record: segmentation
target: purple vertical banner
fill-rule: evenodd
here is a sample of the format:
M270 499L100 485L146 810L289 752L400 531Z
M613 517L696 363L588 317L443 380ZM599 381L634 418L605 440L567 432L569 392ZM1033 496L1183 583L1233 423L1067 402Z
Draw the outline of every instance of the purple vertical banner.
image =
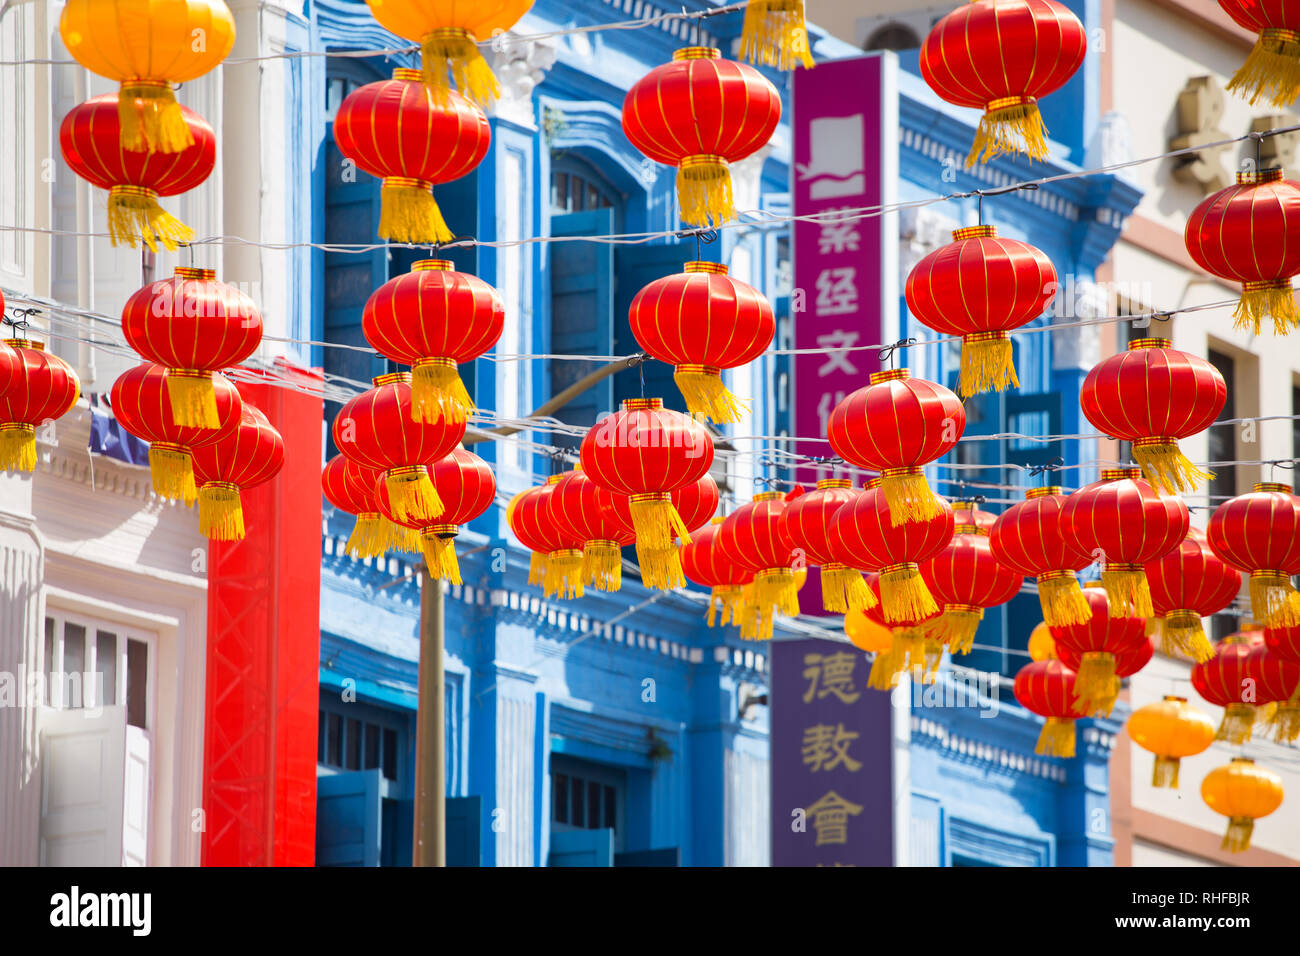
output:
M845 643L813 639L776 642L771 648L770 744L772 866L889 866L893 864L894 827L891 694L866 688L870 664L864 653Z
M806 439L825 436L830 411L848 394L868 384L868 374L881 368L877 351L860 348L896 339L898 307L897 268L898 231L896 214L850 218L854 210L884 206L895 200L897 172L897 123L896 58L888 53L820 63L812 70L796 70L793 77L793 159L790 185L794 216L821 215L821 221L795 221L793 228L793 343L795 349L847 349L838 351L794 355L792 397L792 434L804 439L791 447L796 453L814 457L832 457L830 444ZM814 571L799 596L802 612L821 614L819 577ZM819 477L836 477L831 467L797 469L797 480L810 488Z

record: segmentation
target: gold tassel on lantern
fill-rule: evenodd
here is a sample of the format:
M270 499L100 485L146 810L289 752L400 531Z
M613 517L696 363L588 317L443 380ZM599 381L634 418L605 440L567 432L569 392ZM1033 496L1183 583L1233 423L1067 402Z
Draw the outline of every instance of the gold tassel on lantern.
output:
M684 544L690 544L689 532L672 502L668 492L635 494L631 496L630 509L636 537L637 553L644 581L675 581L682 578L680 559L674 540L674 536Z
M1106 562L1101 573L1101 582L1107 593L1109 616L1113 618L1128 618L1132 617L1149 618L1154 614L1149 586L1142 564Z
M1049 717L1045 722L1038 739L1035 751L1037 755L1073 758L1076 753L1075 727L1072 719Z
M548 554L543 580L544 594L548 597L557 596L563 598L583 597L584 593L583 571L583 551L576 549L562 549Z
M598 590L611 592L620 590L621 584L622 555L618 542L610 540L590 540L583 545L583 580Z
M664 549L655 549L638 546L637 552L642 574L642 584L648 588L660 590L673 590L686 585L686 581L680 561L680 554L675 546Z
M881 473L879 488L884 496L890 512L891 525L896 526L911 522L924 522L932 519L943 513L940 501L933 493L920 467L885 468Z
M425 559L425 565L431 577L436 580L447 581L455 586L462 583L458 561L454 546L454 540L460 528L453 524L437 524L424 529L420 534L420 547Z
M224 482L208 482L198 490L200 532L211 540L234 541L242 540L246 535L239 486Z
M1195 611L1185 610L1176 610L1166 615L1164 619L1156 619L1161 651L1170 656L1181 654L1189 656L1199 663L1207 661L1214 656L1214 649L1203 630L1200 617Z
M740 625L743 611L744 589L739 586L714 586L711 591L707 623L709 627L725 626L730 622Z
M432 521L442 514L445 507L430 478L426 467L421 465L397 467L387 470L385 478L393 515L399 521Z
M35 429L33 425L25 423L0 423L0 470L18 470L30 472L34 471L36 464L36 452Z
M210 429L220 428L220 423L212 372L200 370L169 369L165 380L172 416L177 426Z
M755 603L755 592L753 582L748 585L744 586L736 617L732 621L738 621L740 628L740 637L745 640L757 640L762 616L760 610Z
M141 238L155 254L160 243L169 251L175 251L180 244L188 243L195 235L193 230L160 206L157 193L150 189L129 185L117 185L110 188L107 209L108 231L112 246L124 243L133 248Z
M724 157L712 155L697 155L684 158L679 169L677 181L681 220L684 224L705 228L734 220L737 214L734 205L731 174Z
M961 357L959 390L964 399L992 390L1000 393L1009 387L1019 388L1019 383L1013 360L1013 345L1006 330L967 334L963 338Z
M1141 469L1146 480L1158 491L1163 488L1164 492L1171 495L1180 492L1194 492L1200 483L1214 479L1214 474L1200 469L1182 453L1176 441L1170 438L1151 437L1133 441L1132 452L1133 458Z
M1253 818L1247 817L1231 817L1220 848L1230 852L1243 852L1249 848L1254 822Z
M358 514L352 531L345 545L346 552L360 558L375 557L385 554L391 540L391 533L386 519L376 512Z
M1288 106L1300 96L1300 32L1279 28L1263 29L1248 57L1227 86L1227 90L1247 98L1252 107L1262 98L1279 107Z
M1289 278L1242 283L1242 295L1234 314L1234 328L1259 335L1264 317L1272 317L1274 325L1274 335L1285 336L1300 324L1300 311L1297 307Z
M815 65L809 47L804 0L751 0L746 4L741 39L739 58L757 64L771 66L783 71L792 69L800 65L810 69Z
M1214 739L1220 741L1225 741L1233 745L1241 745L1251 739L1256 713L1255 705L1243 703L1231 703L1225 708L1223 717Z
M1152 783L1153 787L1160 787L1179 788L1179 778L1180 758L1174 757L1157 755L1154 764Z
M1022 153L1033 159L1043 160L1048 157L1047 131L1034 98L1025 96L1014 96L996 100L988 104L979 122L974 141L966 162L967 168L1007 153Z
M1288 701L1278 702L1269 724L1273 727L1276 743L1294 743L1300 736L1300 686Z
M748 602L758 615L755 639L768 641L772 637L775 617L778 613L793 617L798 615L797 585L793 571L787 567L757 572L752 586L752 595Z
M925 623L921 626L926 634L946 645L951 654L965 654L970 652L978 627L984 616L984 608L973 605L948 604L944 606L943 613L939 618Z
M892 641L890 650L876 654L868 679L868 687L879 690L888 690L896 684L900 675L908 669L909 665L923 664L923 639L916 628L893 628L892 633Z
M444 420L455 423L463 423L476 407L458 373L458 365L453 358L435 357L417 360L412 367L411 394L413 421L431 424Z
M914 681L925 684L932 684L937 680L938 668L942 660L945 645L940 641L929 636L922 635L919 649L913 652L911 661Z
M420 549L419 534L412 528L389 521L385 518L385 523L389 537L389 542L388 546L395 550L413 553Z
M546 554L535 551L531 553L528 584L538 586L542 585L546 577L547 571L548 558Z
M381 195L381 209L378 236L397 242L420 244L438 244L451 241L454 237L446 223L432 192L432 182L406 177L386 177L382 180Z
M154 491L161 497L181 501L187 505L194 503L198 495L193 475L191 455L182 446L164 442L152 442L149 449L150 468Z
M1285 628L1300 625L1300 596L1285 573L1278 571L1259 570L1251 573L1249 589L1253 617L1269 627Z
M930 617L939 610L938 606L921 576L917 563L905 562L886 566L882 569L879 576L879 584L881 596L882 615L886 622L915 621Z
M135 152L179 153L193 145L194 139L172 90L166 81L137 79L121 83L118 99L118 112L121 131L121 144L124 149Z
M484 107L491 106L499 96L502 89L490 66L480 52L475 38L468 30L452 27L434 29L422 38L421 47L423 80L435 103L443 105L449 101L448 92L452 85L465 97Z
M1116 660L1111 653L1090 651L1083 654L1074 684L1075 696L1075 706L1080 710L1091 712L1103 708L1115 681Z
M840 563L828 563L820 567L820 580L824 610L834 613L846 613L850 610L868 610L877 606L878 602L874 594L866 583L860 571Z
M1091 607L1084 596L1074 573L1068 570L1046 572L1037 578L1038 593L1045 623L1052 627L1060 627L1085 624L1091 619Z
M735 396L722 382L720 369L710 366L696 364L678 365L674 373L674 380L682 394L689 412L698 417L705 417L717 423L739 423L750 410L746 404Z

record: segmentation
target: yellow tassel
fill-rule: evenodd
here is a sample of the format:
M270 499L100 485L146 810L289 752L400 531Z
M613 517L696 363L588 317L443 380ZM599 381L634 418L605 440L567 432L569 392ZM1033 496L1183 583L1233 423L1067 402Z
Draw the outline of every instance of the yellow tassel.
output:
M868 678L868 688L880 690L888 690L896 684L899 676L906 667L908 656L907 650L901 646L900 641L896 640L890 650L876 654Z
M700 155L685 157L679 170L677 180L681 219L684 224L701 227L723 224L736 218L730 170L725 160L721 156Z
M1257 709L1253 704L1240 703L1230 703L1226 708L1214 740L1225 741L1233 745L1240 745L1251 739Z
M679 550L674 546L660 549L643 546L638 541L637 550L643 585L649 588L659 590L672 590L687 585L681 564Z
M0 469L31 472L35 470L37 456L36 452L35 429L31 424L9 422L0 425Z
M218 411L212 372L173 369L168 371L165 381L173 418L177 426L207 429L218 429L221 424Z
M136 152L178 153L194 145L194 139L172 90L165 81L137 81L121 83L118 99L118 110L121 133L120 141L123 149Z
M378 235L396 242L430 245L448 242L454 238L432 193L432 185L424 181L403 177L387 177L382 181L381 196L381 210Z
M1180 758L1174 757L1157 755L1154 762L1152 786L1159 787L1179 788L1179 778Z
M755 640L771 640L776 615L796 616L799 612L796 583L793 572L787 568L764 570L756 574L748 603L757 614Z
M1098 706L1103 706L1115 680L1115 659L1112 654L1103 652L1085 652L1082 657L1076 676L1074 687L1075 695L1074 700L1076 708L1091 714Z
M750 411L748 405L737 397L723 384L719 369L702 365L682 365L675 368L674 379L685 400L688 411L698 417L706 417L717 423L739 423Z
M223 482L208 482L198 490L200 532L211 540L230 541L242 540L246 535L239 486Z
M927 637L922 637L919 649L914 649L912 655L913 678L922 684L933 684L937 679L938 667L942 660L944 650L944 646L941 641Z
M969 653L981 622L984 616L984 609L973 605L945 605L943 614L938 618L920 625L924 632L947 646L951 654L964 654Z
M1051 627L1061 627L1087 623L1091 617L1091 607L1084 596L1073 571L1050 572L1038 577L1038 593L1045 622Z
M584 581L598 590L610 592L618 591L621 586L622 555L618 543L611 540L593 540L585 542L583 550L583 567L582 572Z
M403 466L390 469L386 474L386 483L393 517L400 522L413 521L417 522L426 521L431 522L442 514L445 507L424 466Z
M1262 321L1266 317L1273 317L1274 335L1285 336L1300 324L1300 311L1297 307L1289 279L1255 283L1243 283L1243 293L1234 314L1234 328L1260 335Z
M433 424L443 420L454 423L463 423L476 407L459 375L457 363L449 358L434 358L417 361L412 368L411 391L413 421Z
M159 243L169 251L175 251L178 245L187 243L194 238L194 231L162 208L154 191L137 186L115 186L110 190L107 208L108 230L112 246L124 244L134 248L140 238L156 254Z
M151 444L149 454L151 474L155 493L164 498L178 500L187 505L194 503L198 497L192 469L192 461L189 453L179 446L156 442Z
M1254 818L1246 817L1231 817L1220 848L1230 852L1243 852L1249 848L1253 829Z
M459 566L454 544L454 537L426 532L420 536L421 549L425 559L426 566L431 576L436 580L447 581L455 585L462 584Z
M1140 440L1132 445L1132 454L1147 481L1157 490L1171 495L1180 492L1194 492L1200 483L1214 479L1214 474L1200 469L1182 453L1177 443L1172 440L1156 439L1155 443L1145 444Z
M358 558L373 557L383 555L388 548L391 536L385 519L379 513L363 513L358 515L345 547L346 552Z
M1293 695L1293 699L1286 702L1279 702L1275 709L1270 723L1274 731L1276 743L1291 743L1300 738L1300 704Z
M449 101L448 91L453 86L464 96L483 107L490 107L500 95L500 85L491 68L480 52L473 34L461 28L439 28L423 37L421 45L422 69L424 82L435 104L444 105Z
M739 625L744 611L744 588L737 586L717 586L711 589L708 617L708 627L727 625L729 621ZM719 610L721 613L719 622L718 617Z
M673 548L675 536L684 544L690 544L689 532L667 493L646 493L631 496L630 509L640 556L640 546L657 551L661 551Z
M420 550L419 535L415 530L407 526L394 523L384 518L388 536L388 546L395 550L412 553Z
M939 608L920 574L918 565L914 563L902 563L885 567L880 573L879 581L881 596L882 614L885 621L890 623L922 620L935 614Z
M1106 563L1101 573L1101 581L1107 593L1109 617L1114 618L1150 618L1154 613L1149 586L1143 565L1137 564Z
M835 613L846 613L850 610L869 610L875 608L879 603L870 588L866 583L860 571L838 563L831 563L820 567L820 579L824 611Z
M583 563L582 551L577 549L563 549L548 554L543 579L544 596L565 598L582 597L585 593L582 573Z
M1194 611L1180 610L1169 613L1163 620L1157 618L1161 652L1173 656L1180 654L1192 657L1198 663L1202 663L1212 658L1215 652L1202 627L1200 617Z
M1284 628L1300 625L1300 597L1286 574L1269 571L1256 571L1251 574L1249 587L1253 617L1269 627Z
M964 335L961 356L959 388L963 399L992 390L1000 393L1009 387L1020 387L1014 364L1012 344L1007 332L984 332Z
M1262 97L1278 108L1289 107L1300 95L1300 36L1295 31L1279 29L1267 29L1262 31L1249 55L1227 86L1227 90L1247 98L1252 107Z
M1045 722L1038 739L1035 751L1037 755L1073 758L1076 753L1075 729L1073 720L1053 717L1048 717Z
M771 66L783 71L800 66L811 69L815 64L810 52L806 25L804 0L750 0L745 9L739 57L755 64Z
M1001 155L1018 153L1041 161L1048 158L1047 131L1035 101L1021 102L1022 97L1014 97L1009 105L1002 106L996 102L981 117L966 165L970 167Z
M911 522L924 522L939 516L942 512L940 501L934 494L919 467L897 468L882 471L879 488L884 496L890 512L891 525L896 526Z
M548 556L544 553L533 551L530 558L529 585L541 586L545 580L547 572Z

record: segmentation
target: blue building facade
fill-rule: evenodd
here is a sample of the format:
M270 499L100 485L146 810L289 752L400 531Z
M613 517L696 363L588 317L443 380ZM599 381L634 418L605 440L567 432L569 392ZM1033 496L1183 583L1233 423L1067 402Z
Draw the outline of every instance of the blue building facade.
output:
M471 865L767 865L768 857L767 653L731 629L705 626L705 592L651 592L627 574L621 591L556 602L527 584L528 554L513 540L498 506L468 527L458 540L464 584L446 592L446 738L450 861ZM629 86L683 45L710 45L732 56L742 18L730 14L694 21L669 20L637 30L578 33L497 43L489 55L506 91L491 117L493 148L476 173L436 191L451 229L475 240L438 253L497 286L507 304L507 331L491 357L462 372L489 428L523 418L609 357L637 353L625 313L637 289L697 256L719 261L772 298L778 313L777 348L790 345L789 231L760 225L725 230L699 250L693 237L619 245L586 242L520 243L525 238L678 231L673 170L647 163L620 131L620 105ZM1008 688L1038 614L1036 597L1024 594L987 618L963 667L997 675L975 706L934 706L905 688L895 740L909 770L899 863L930 865L1048 865L1110 862L1106 763L1112 723L1084 722L1076 761L1043 760L1032 755L1040 721L1013 704ZM411 554L359 561L342 554L351 519L327 509L322 571L318 861L323 864L409 864L420 595ZM969 172L963 166L974 118L939 101L918 76L915 51L884 54L898 74L898 135L899 200L928 199L1078 170L1096 129L1096 59L1043 108L1061 160L1034 165L1003 159ZM1139 194L1116 176L1087 176L983 200L983 220L1048 252L1068 290L1088 288ZM378 181L348 170L333 144L330 123L344 95L412 61L410 56L317 59L299 67L306 124L314 140L312 235L321 243L374 243ZM1096 350L1086 328L1016 338L1020 391L968 402L968 437L1083 432L1074 396ZM495 470L502 500L567 466L562 456L601 412L643 389L681 408L668 366L650 363L616 373L553 414L554 423L472 446ZM391 246L367 254L316 251L309 267L312 340L362 346L361 309L370 292L430 250ZM937 491L954 496L984 495L995 512L1036 479L998 465L1046 465L1062 450L1028 440L991 438L965 443L930 474ZM779 448L790 431L789 359L770 355L732 376L732 390L755 399L753 420L722 430L721 449ZM301 28L311 49L337 52L391 47L361 0L312 0ZM517 31L532 36L681 9L644 0L539 0ZM788 215L790 128L787 116L765 154L736 168L737 207ZM976 216L976 199L941 202L899 217L902 270ZM721 457L715 470L727 510L781 474L744 455ZM385 365L361 351L319 347L313 361L341 380L364 384ZM932 345L911 350L906 360L916 374L954 385L957 352ZM814 52L825 59L862 54L813 28ZM900 305L899 337L928 337ZM513 359L512 355L591 354L592 361ZM1068 301L1035 324L1075 321ZM1075 441L1065 467L1096 457ZM1076 488L1090 477L1075 466L1059 482ZM1072 6L1091 26L1099 15L1091 2ZM779 626L777 640L807 631ZM787 94L789 76L767 74Z

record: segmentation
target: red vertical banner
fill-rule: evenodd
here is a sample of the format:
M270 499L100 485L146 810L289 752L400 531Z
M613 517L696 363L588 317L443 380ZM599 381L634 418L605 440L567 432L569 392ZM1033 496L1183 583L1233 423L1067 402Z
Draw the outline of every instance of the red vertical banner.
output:
M240 542L211 542L208 558L208 602L202 863L206 866L270 865L285 866L314 864L318 701L321 522L320 474L323 400L283 385L239 383L242 397L262 410L284 438L286 461L275 480L241 493L247 536ZM274 374L314 390L321 384L318 374L279 363Z

